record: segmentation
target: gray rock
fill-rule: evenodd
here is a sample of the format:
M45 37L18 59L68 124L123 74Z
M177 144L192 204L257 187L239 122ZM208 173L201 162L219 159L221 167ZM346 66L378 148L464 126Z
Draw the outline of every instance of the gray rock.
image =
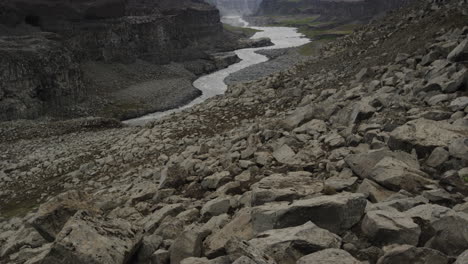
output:
M163 238L157 235L154 234L149 236L145 236L142 241L141 245L137 253L137 258L139 263L141 263L150 262L152 258L153 253L158 250L161 245L162 245L163 239Z
M97 210L90 205L89 196L82 192L74 191L70 191L57 196L53 198L39 207L38 211L30 221L31 226L35 228L45 239L51 242L55 240L56 235L60 232L62 228L71 216L72 217L78 210L86 210L95 211Z
M414 193L418 193L427 188L425 187L434 183L428 178L428 175L421 171L412 167L408 166L407 163L391 157L385 157L374 166L369 175L369 177L378 183L387 188L394 191L397 191L401 189Z
M324 196L303 200L296 201L289 205L284 203L272 203L257 207L252 208L252 220L254 231L261 232L271 229L283 228L301 225L309 221L320 227L335 233L348 229L358 223L364 213L366 202L365 196L361 194L343 193L330 196Z
M450 80L443 85L442 86L442 91L446 93L452 93L463 89L465 85L466 86L468 79L468 71L465 67L459 71L455 73L450 76Z
M248 257L244 256L241 257L235 260L232 264L256 264L256 262Z
M455 62L465 61L468 60L468 37L467 39L463 40L457 47L450 52L447 58L448 59Z
M0 239L2 243L0 247L0 258L5 258L11 254L17 251L21 248L38 248L47 243L47 242L35 229L31 228L21 227L20 229L7 236L6 242Z
M324 143L333 148L337 148L345 145L346 141L345 140L342 136L335 132L336 133L331 133L327 136L325 137L324 142Z
M397 149L409 151L415 148L420 158L428 156L437 147L448 147L455 139L465 138L468 129L460 126L455 126L443 121L435 121L424 119L418 119L406 123L406 124L397 128L391 132L388 144L391 149Z
M418 197L400 197L392 198L394 197L389 197L386 201L374 204L370 204L366 209L367 211L376 210L388 210L392 208L402 212L406 211L416 206L428 203L428 200L421 196L416 196ZM392 196L397 196L398 194L398 193L394 195Z
M233 237L238 237L245 240L251 240L254 236L254 231L252 226L251 217L251 208L245 208L238 211L231 221L219 230L215 231L209 236L204 240L204 246L205 256L212 257L220 255L225 248L226 243Z
M432 222L431 226L435 232L435 235L427 242L425 246L438 250L446 254L451 256L455 256L461 253L468 248L468 214L456 212L455 214L448 214L444 216L433 222Z
M275 150L272 155L278 162L288 164L292 164L297 163L296 159L294 158L295 154L295 153L287 144L283 144L283 145Z
M454 112L458 111L463 110L468 106L468 97L466 96L461 96L463 97L458 97L451 101L449 105L449 108Z
M459 204L454 206L453 209L454 210L458 212L462 212L468 214L468 202L464 202L466 203Z
M184 259L179 263L182 264L210 264L210 262L207 258L189 257Z
M449 152L451 156L464 160L468 160L468 138L459 138L459 139L452 140L454 141L449 145Z
M182 260L191 257L201 257L202 253L203 234L200 232L199 228L195 227L190 227L180 234L176 239L172 245L169 250L171 264L180 264Z
M84 211L78 211L74 216L70 218L58 235L51 249L43 258L41 263L48 263L52 264L59 263L101 263L106 264L127 263L138 248L142 238L141 234L127 221L120 219L104 219L92 216L88 213Z
M226 244L226 252L232 257L236 259L245 256L249 258L258 264L277 264L275 260L260 250L255 247L250 243L244 240L242 240L236 237L232 237Z
M357 177L343 178L341 178L336 176L334 177L333 177L326 179L324 186L330 188L331 188L337 191L347 190L356 183L358 179Z
M449 156L449 152L445 150L445 149L441 147L438 147L434 149L426 161L426 164L431 167L435 167L434 168L438 167L448 160Z
M448 264L449 260L447 256L436 250L428 248L420 247L416 247L409 245L399 245L386 252L384 256L383 256L378 260L377 264L398 264L407 263L430 264Z
M223 171L214 174L210 176L206 177L202 180L201 185L204 189L216 189L224 184L228 182L232 179L229 172L227 171Z
M170 259L170 252L164 249L159 249L153 253L151 257L151 264L165 264L169 263Z
M415 169L419 169L419 163L415 157L405 152L384 150L378 150L374 151L370 151L365 153L361 153L347 156L345 159L346 162L350 167L359 177L364 178L368 178L376 164L386 157L391 157L405 163L410 167Z
M312 135L316 135L321 134L327 132L328 129L326 124L323 120L319 120L315 119L304 124L299 127L294 129L293 132L298 133L306 133Z
M339 248L341 244L341 238L338 236L324 229L320 228L311 222L308 222L303 225L289 228L271 230L261 233L255 238L249 241L253 245L275 259L277 263L288 264L295 264L298 259L303 256L314 252L328 248Z
M453 264L463 264L468 263L468 249L463 252L463 253L459 255L455 263Z
M364 179L362 183L359 186L356 192L361 193L362 193L368 196L368 199L372 202L376 203L384 201L390 197L390 196L395 193L385 188L371 180L365 179Z
M371 211L367 213L362 222L361 228L363 232L370 240L379 245L402 244L417 245L421 231L420 227L416 224L413 221L410 217L403 213L396 211L391 211L378 210L374 211Z
M175 216L184 210L184 208L182 204L170 204L172 205L167 205L151 214L144 218L142 221L146 232L154 232L154 230L158 228L159 224L168 216Z
M202 207L201 212L202 215L208 215L215 216L223 214L228 212L231 206L231 203L229 198L225 198L221 197L209 201Z
M356 259L347 252L343 250L339 249L327 249L320 251L316 252L303 257L298 260L297 264L329 264L331 263L336 264L361 264L361 262Z
M153 183L148 181L144 181L144 182L139 183L131 189L129 191L130 195L131 193L130 200L132 204L134 204L139 203L137 202L144 201L150 199L155 196L158 190L159 186Z

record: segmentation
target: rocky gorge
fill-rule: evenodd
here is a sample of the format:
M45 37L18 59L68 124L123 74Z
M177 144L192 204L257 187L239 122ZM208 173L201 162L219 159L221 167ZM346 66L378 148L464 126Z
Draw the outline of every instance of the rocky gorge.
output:
M179 0L142 1L138 0L66 1L59 4L51 0L32 1L24 0L9 0L1 3L0 38L1 65L0 78L0 120L31 119L47 116L54 118L66 118L84 116L100 116L122 118L139 115L143 113L170 108L181 104L199 95L198 91L190 83L198 76L227 66L237 60L236 55L223 53L250 44L246 42L239 43L239 37L223 30L218 9L203 2ZM179 95L176 99L171 96L171 89ZM139 95L134 98L128 94Z
M323 47L320 55L300 63L288 70L253 81L229 86L226 94L214 97L193 107L139 127L126 127L116 120L89 118L52 123L23 121L3 123L0 129L0 263L111 263L204 264L253 263L258 264L367 263L390 264L413 263L436 264L464 264L468 262L468 115L468 2L457 0L438 1L416 0L408 6L390 13Z

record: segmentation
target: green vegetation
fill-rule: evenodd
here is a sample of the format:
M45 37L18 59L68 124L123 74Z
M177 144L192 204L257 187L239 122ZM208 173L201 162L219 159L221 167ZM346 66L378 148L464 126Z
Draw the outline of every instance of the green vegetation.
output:
M255 29L250 28L238 27L227 24L223 24L224 29L231 32L243 35L243 36L249 38L251 37L256 33L260 31Z

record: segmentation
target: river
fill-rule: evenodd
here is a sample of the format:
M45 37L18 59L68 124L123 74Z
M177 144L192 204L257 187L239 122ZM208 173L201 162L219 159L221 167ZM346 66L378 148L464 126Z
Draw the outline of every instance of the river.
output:
M231 74L252 65L268 61L267 56L255 53L259 50L274 49L288 48L300 46L309 43L309 39L305 38L302 34L298 33L296 28L286 27L249 27L260 31L255 34L252 39L268 37L274 45L266 47L241 49L234 51L241 60L240 62L233 64L226 68L201 77L194 81L193 86L202 91L202 95L198 97L189 103L181 107L166 111L153 113L136 118L124 121L124 123L131 125L141 125L179 111L186 109L202 102L209 98L219 95L224 94L228 87L224 82L225 78ZM248 23L240 17L225 17L223 21L231 21L238 25L242 25L248 28Z

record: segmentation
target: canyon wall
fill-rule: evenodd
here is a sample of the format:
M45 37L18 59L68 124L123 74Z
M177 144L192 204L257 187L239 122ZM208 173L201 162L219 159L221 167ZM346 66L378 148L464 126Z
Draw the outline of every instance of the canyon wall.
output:
M209 57L205 51L215 48L223 39L223 31L218 9L201 1L191 0L98 0L70 0L57 2L53 0L8 0L0 4L0 120L9 120L23 118L35 118L52 111L60 115L60 105L69 105L84 98L86 91L80 65L87 61L101 61L107 63L131 63L139 59L158 64L164 64L174 61L186 61Z
M369 19L375 15L391 9L401 7L412 0L301 0L297 1L277 0L263 0L258 10L257 14L262 15L295 14L319 14L331 17L337 17L341 19Z
M216 6L220 11L222 15L251 15L257 12L262 0L205 0L209 3Z

